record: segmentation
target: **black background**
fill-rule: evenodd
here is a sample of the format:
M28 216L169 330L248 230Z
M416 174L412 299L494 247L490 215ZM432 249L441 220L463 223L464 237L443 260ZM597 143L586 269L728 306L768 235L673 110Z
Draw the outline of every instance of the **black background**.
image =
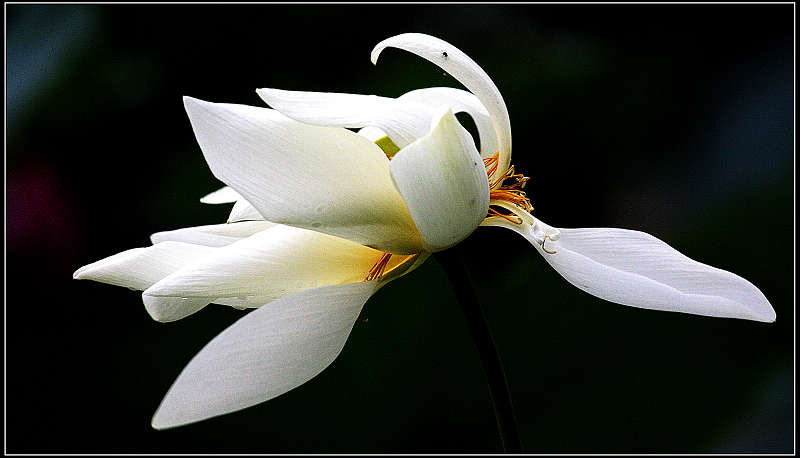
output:
M13 453L280 452L499 452L492 410L477 356L444 273L434 260L373 296L338 360L311 382L257 407L178 429L154 432L149 421L164 393L191 356L243 313L217 305L173 324L155 323L145 313L138 293L97 283L70 280L77 267L126 249L146 245L152 232L225 221L228 207L201 205L197 199L221 185L207 169L181 104L183 94L211 101L263 105L253 90L260 87L398 96L417 87L460 85L432 65L404 51L386 50L375 68L368 53L379 40L413 30L446 39L476 60L496 82L508 105L514 138L514 164L533 179L528 186L538 218L558 227L622 227L650 232L694 259L740 274L758 286L772 303L779 318L772 324L633 309L592 298L569 285L518 235L498 228L480 228L463 243L469 272L504 362L526 453L701 452L791 452L793 448L794 377L793 4L778 5L167 5L7 5L6 116L6 450Z

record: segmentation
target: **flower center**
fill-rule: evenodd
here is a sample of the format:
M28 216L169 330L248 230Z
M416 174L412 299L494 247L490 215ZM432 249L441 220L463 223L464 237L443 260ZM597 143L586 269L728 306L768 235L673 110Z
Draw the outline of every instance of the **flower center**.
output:
M515 173L514 166L509 167L504 173L496 177L498 166L499 152L483 160L486 168L489 181L490 195L490 204L487 217L498 217L503 218L515 224L522 224L523 220L515 210L520 209L528 212L532 211L533 207L523 188L530 178L519 173Z

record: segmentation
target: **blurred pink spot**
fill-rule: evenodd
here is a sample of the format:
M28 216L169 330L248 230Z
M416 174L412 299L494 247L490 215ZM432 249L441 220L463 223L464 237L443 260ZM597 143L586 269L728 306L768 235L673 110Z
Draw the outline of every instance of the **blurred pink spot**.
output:
M9 252L24 250L26 256L52 258L67 258L75 252L78 243L75 216L75 208L54 164L38 163L36 164L25 164L22 168L9 172L6 190L6 241Z

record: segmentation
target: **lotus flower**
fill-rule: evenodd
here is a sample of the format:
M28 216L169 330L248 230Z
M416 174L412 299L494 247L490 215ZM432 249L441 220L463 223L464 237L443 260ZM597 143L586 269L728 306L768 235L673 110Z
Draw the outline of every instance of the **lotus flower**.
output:
M531 205L523 189L527 179L511 166L511 130L505 103L494 83L472 59L450 44L425 34L403 34L380 42L371 53L373 64L387 46L409 51L441 67L469 89L435 88L415 90L395 99L368 95L298 92L262 88L256 92L273 109L211 102L185 97L185 107L201 149L214 175L228 186L201 199L202 203L235 203L227 223L152 234L153 246L126 251L77 269L74 279L90 279L143 291L145 309L158 321L176 321L212 303L253 309L211 341L190 362L172 385L154 416L152 426L159 429L191 423L251 406L285 393L317 375L339 355L364 303L382 286L414 270L432 253L454 246L480 226L500 226L521 234L566 281L593 295L612 302L637 307L770 322L775 320L775 312L760 290L740 276L693 261L651 235L636 231L610 228L556 229L531 215ZM474 119L479 135L479 147L453 114L464 111Z

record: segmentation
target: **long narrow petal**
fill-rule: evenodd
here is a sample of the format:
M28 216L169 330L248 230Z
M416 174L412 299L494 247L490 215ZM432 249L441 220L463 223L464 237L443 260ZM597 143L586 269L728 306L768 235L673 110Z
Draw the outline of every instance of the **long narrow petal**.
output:
M128 288L136 290L145 290L166 276L188 264L213 256L215 250L209 247L179 242L170 241L144 248L138 248L127 250L79 268L73 275L73 279L86 279Z
M145 290L166 276L186 265L214 256L216 250L210 247L175 241L165 241L150 247L131 249L82 267L74 273L73 279L87 279L137 290ZM154 320L164 322L177 320L197 311L209 304L214 298L143 298L146 310Z
M329 285L363 281L369 270L381 258L381 252L347 240L312 231L281 225L277 225L234 243L218 249L214 256L186 266L161 280L145 291L144 295L155 296L228 298L257 296L266 302L280 297L307 289ZM250 301L244 301L241 305L245 306Z
M511 154L511 132L508 111L504 101L498 89L481 67L465 54L451 44L437 38L428 35L416 33L408 33L391 37L382 41L376 45L371 54L371 60L375 65L381 52L388 47L393 47L405 50L426 59L446 71L477 96L488 112L492 120L499 147L499 173L501 174L509 167Z
M362 136L342 128L312 126L292 120L271 109L228 104L216 104L185 97L184 102L199 144L214 175L241 194L266 220L314 230L341 237L389 252L407 254L421 251L421 241L402 198L392 184L388 160L379 147Z
M304 123L323 126L358 128L370 126L382 129L401 148L409 144L428 133L433 112L429 106L413 101L369 95L296 91L263 88L257 90L258 95L273 108L288 117Z
M200 199L200 203L211 204L220 204L231 203L235 202L242 197L233 189L227 186L225 186L213 192L208 194Z
M489 114L484 106L474 94L464 90L446 87L434 87L414 90L401 95L398 99L418 102L434 108L444 105L450 106L455 113L464 112L470 115L475 122L480 138L480 148L481 156L485 158L491 156L499 150L496 134Z
M775 321L775 311L760 290L748 281L732 273L694 261L655 237L639 231L610 228L558 229L553 237L545 239L527 224L518 225L499 219L492 224L513 229L528 239L555 270L573 285L595 296L620 304L649 309L683 312L708 316L737 318L768 322Z
M275 226L276 224L265 221L244 221L235 223L199 226L155 233L150 236L152 243L156 244L167 241L176 241L212 247L218 247L228 245L254 234Z
M440 115L430 134L401 150L391 161L391 171L395 184L403 197L422 238L426 251L436 252L454 245L470 235L486 215L489 201L489 187L485 168L470 135L458 122L450 109L446 108Z
M365 302L376 290L377 284L373 282L362 282L314 289L287 296L249 313L217 336L192 359L168 391L152 420L152 426L157 429L175 427L246 408L278 396L306 382L324 370L340 353Z

